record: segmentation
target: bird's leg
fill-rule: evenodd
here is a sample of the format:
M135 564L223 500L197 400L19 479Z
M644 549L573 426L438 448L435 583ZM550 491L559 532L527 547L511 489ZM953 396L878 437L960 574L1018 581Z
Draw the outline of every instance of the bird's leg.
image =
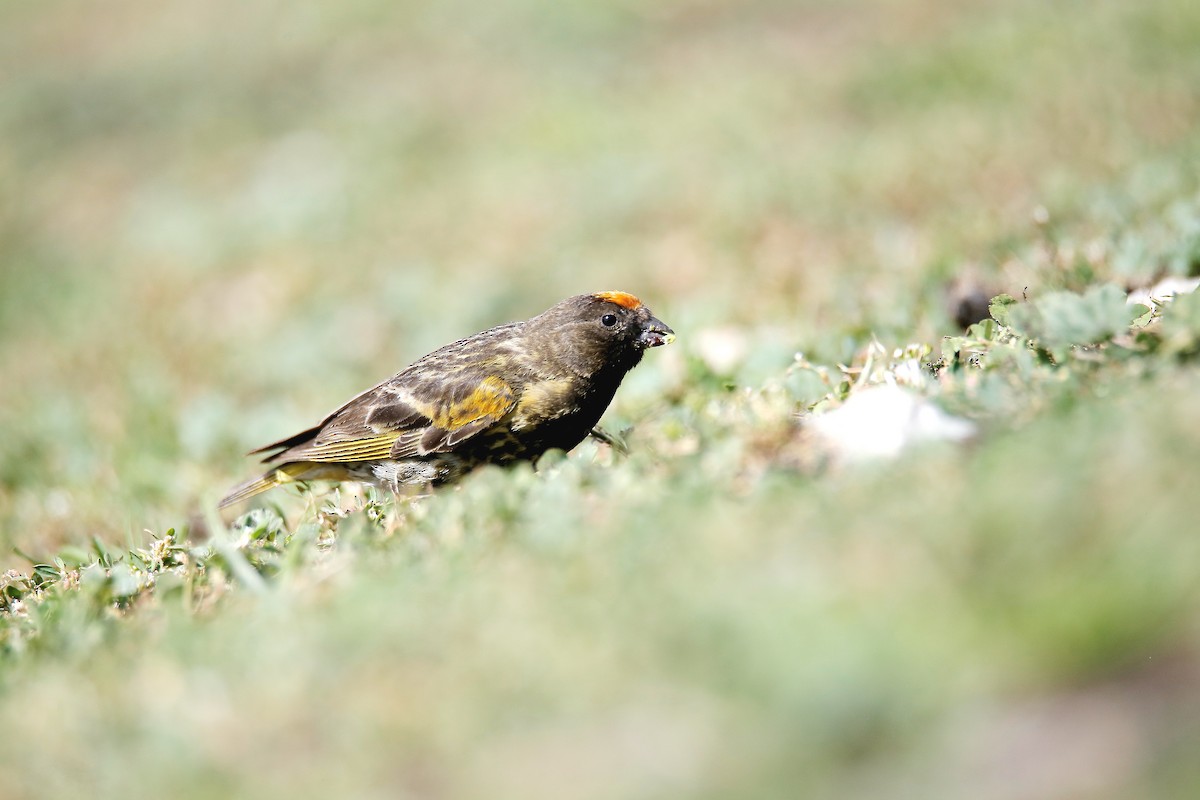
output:
M616 435L610 433L597 426L588 431L590 436L610 446L618 453L623 456L628 456L629 450L623 439Z

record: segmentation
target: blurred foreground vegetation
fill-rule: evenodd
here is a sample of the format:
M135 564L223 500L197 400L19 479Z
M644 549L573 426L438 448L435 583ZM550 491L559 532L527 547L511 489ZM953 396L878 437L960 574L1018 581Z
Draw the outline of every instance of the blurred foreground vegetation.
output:
M0 794L5 796L706 797L754 796L1059 798L1192 797L1200 790L1200 556L1192 494L1200 445L1200 295L1130 304L1125 292L1200 272L1200 5L1182 0L1071 2L751 2L415 4L50 3L0 7L0 549ZM331 487L277 492L244 518L220 520L214 499L255 468L241 453L296 429L440 343L506 320L531 316L567 294L606 289L634 291L680 334L630 375L604 425L628 436L628 459L590 442L533 470L482 470L458 487L412 503ZM920 448L891 463L841 464L805 425L883 383L901 384L978 426L973 442ZM1005 294L986 320L966 331L953 320L961 298Z

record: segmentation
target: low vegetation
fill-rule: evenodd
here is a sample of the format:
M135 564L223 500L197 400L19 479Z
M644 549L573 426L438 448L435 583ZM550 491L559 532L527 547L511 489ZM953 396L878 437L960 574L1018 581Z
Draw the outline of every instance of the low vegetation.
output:
M1092 4L907 2L591 5L419 9L362 2L322 13L128 2L98 18L66 1L1 10L0 179L17 190L0 213L0 645L0 772L4 796L709 797L1181 797L1200 789L1200 539L1193 535L1200 379L1200 13L1183 0ZM448 339L535 311L574 291L633 290L680 334L631 373L603 424L629 452L593 440L530 468L482 469L451 489L408 500L347 484L288 487L222 518L214 501L252 467L241 452L318 419L322 411ZM886 387L937 415L916 435L916 411L881 428L898 443L888 457L863 458L820 424Z

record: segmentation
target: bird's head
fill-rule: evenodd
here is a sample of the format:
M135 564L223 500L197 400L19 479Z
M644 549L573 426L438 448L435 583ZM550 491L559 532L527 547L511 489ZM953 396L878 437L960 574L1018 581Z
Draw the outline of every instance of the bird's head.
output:
M673 330L660 320L635 296L623 292L609 291L575 296L566 299L529 321L526 331L536 348L577 374L588 376L614 371L622 375L638 363L646 349L671 343L675 337Z

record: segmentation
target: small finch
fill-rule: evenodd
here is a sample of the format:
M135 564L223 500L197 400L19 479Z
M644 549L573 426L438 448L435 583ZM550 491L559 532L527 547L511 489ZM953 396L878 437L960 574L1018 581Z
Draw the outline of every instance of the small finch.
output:
M267 453L263 462L275 465L262 476L235 487L219 504L223 508L289 481L348 480L371 483L399 492L402 487L447 484L482 464L508 465L521 460L534 461L549 449L571 450L593 431L627 372L639 363L645 350L672 342L675 333L634 296L623 292L604 292L570 297L529 320L501 325L440 348L353 399L313 427L251 452Z

